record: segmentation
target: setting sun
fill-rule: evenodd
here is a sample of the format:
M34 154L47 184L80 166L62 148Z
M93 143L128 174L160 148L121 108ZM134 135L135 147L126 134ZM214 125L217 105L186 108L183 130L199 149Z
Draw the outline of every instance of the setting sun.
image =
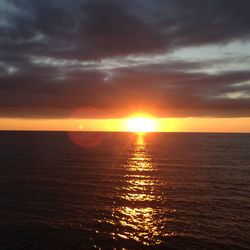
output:
M134 117L136 118L132 118L128 119L127 124L128 131L133 132L154 132L156 129L156 124L154 120L150 118L140 117Z

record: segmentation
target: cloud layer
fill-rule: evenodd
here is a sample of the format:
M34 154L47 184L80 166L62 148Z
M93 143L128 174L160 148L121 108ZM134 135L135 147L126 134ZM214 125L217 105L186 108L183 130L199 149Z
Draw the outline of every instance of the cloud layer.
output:
M62 1L50 0L0 0L0 117L68 117L80 107L87 112L82 112L83 117L120 117L136 111L143 110L161 116L177 116L250 117L250 112L250 0L214 0L210 1L186 0L132 0L125 1L109 0L82 0ZM89 110L95 110L92 114Z

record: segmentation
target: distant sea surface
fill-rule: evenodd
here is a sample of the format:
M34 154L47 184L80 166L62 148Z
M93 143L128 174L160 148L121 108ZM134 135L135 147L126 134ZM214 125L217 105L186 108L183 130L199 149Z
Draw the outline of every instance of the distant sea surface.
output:
M138 135L130 133L84 133L48 132L0 132L0 250L36 249L40 250L111 249L220 249L250 249L250 134L180 133L152 133Z

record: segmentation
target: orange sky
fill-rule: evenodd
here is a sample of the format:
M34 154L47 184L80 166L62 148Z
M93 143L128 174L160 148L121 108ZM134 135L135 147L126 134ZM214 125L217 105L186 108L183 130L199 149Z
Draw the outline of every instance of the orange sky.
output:
M1 33L0 60L0 130L79 130L79 126L85 131L127 131L126 119L110 119L130 116L133 112L144 111L159 117L174 117L154 120L158 123L156 131L217 132L250 132L250 28L250 20L249 15L250 1L194 1L191 8L187 1L143 1L139 0L129 1L16 1L0 0L0 20Z
M0 130L47 130L70 131L74 130L91 131L128 131L127 119L57 119L26 119L4 118L0 118ZM156 125L156 131L159 132L229 132L250 132L250 118L154 118Z

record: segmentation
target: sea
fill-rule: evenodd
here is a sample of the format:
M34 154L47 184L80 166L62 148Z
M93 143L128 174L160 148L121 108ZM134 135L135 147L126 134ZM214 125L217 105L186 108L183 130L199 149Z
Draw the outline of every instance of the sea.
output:
M179 250L192 249L196 250L217 249L250 250L250 134L204 133L147 133L57 132L27 132L1 131L0 136L0 250L24 250L28 249L45 250L111 249L116 250L141 249L170 249Z

